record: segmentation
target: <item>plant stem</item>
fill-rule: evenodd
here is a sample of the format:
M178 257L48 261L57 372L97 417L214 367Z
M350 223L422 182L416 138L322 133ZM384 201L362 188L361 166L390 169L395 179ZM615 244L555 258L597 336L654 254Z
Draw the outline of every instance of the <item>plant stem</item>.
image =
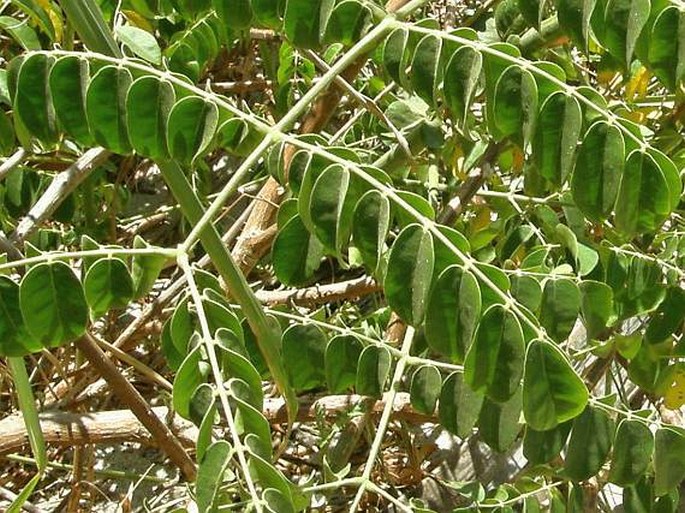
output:
M280 355L280 335L269 322L260 304L245 278L237 266L213 225L207 223L199 233L202 244L225 283L229 293L240 305L257 339L260 351L264 357L277 386L286 399L290 420L295 418L298 405L294 391L290 385ZM175 162L168 161L157 163L166 183L179 204L184 215L192 225L198 226L203 218L203 207L182 170Z

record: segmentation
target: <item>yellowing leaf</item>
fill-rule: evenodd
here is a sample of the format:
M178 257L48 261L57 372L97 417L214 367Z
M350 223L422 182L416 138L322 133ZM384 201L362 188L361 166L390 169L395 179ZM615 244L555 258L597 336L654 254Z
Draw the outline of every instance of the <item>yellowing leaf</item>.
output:
M673 375L671 382L664 394L664 404L668 409L675 410L685 405L685 366L678 364Z

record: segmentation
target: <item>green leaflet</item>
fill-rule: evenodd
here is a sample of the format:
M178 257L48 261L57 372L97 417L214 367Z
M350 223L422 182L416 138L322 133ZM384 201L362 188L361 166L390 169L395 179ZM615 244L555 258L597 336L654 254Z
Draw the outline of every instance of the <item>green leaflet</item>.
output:
M440 423L450 432L462 438L466 438L470 434L478 419L485 395L473 392L464 381L462 373L453 372L444 380L440 393L438 412Z
M218 494L219 488L223 482L224 474L228 468L233 454L232 448L228 442L224 440L218 440L210 445L206 450L198 468L198 474L195 486L196 492L196 502L197 506L200 511L210 512L215 511L216 506L215 502Z
M629 68L637 41L649 17L650 11L650 0L609 0L606 5L604 15L604 26L600 41L617 60Z
M116 28L116 34L120 41L127 45L135 55L153 64L157 65L161 64L162 57L160 48L154 36L148 32L132 25L123 25Z
M16 357L23 356L29 353L41 351L42 346L30 333L22 316L19 299L19 285L8 277L0 276L0 356Z
M464 367L464 379L475 392L484 392L492 401L505 402L520 388L520 380L523 373L524 353L524 344L521 326L516 316L501 305L496 304L487 309L481 318L475 338L466 356Z
M184 418L190 419L190 409L191 399L195 391L206 379L210 372L209 364L202 359L202 344L197 335L192 342L195 346L187 355L178 369L174 378L172 393L172 403L175 412Z
M614 424L608 414L599 408L588 405L583 413L574 420L566 455L564 471L566 475L575 481L583 481L595 475L604 463L609 453L614 435Z
M363 350L359 358L356 377L356 389L358 394L379 398L382 396L386 384L389 377L392 360L389 350L382 346L370 345Z
M126 114L126 95L132 81L131 73L127 69L114 66L105 66L98 71L88 85L86 96L86 110L90 131L96 143L114 152L122 154L130 153L131 149L128 133Z
M483 55L478 51L466 45L457 49L450 58L444 71L444 86L443 93L445 101L453 116L464 125L468 112L479 81L483 63Z
M412 224L402 230L395 241L390 252L387 270L384 283L384 288L389 306L406 322L411 325L416 326L422 322L424 316L432 279L434 263L433 240L431 234L420 225Z
M677 286L672 286L666 292L665 297L648 323L644 338L645 341L651 344L657 344L666 340L672 334L677 332L678 328L682 323L685 317L685 310L682 305L685 305L685 290Z
M154 159L165 159L169 158L166 139L167 129L167 122L171 108L175 99L174 89L168 82L160 81L153 77L144 76L133 82L129 90L126 104L127 112L127 121L132 146L135 151L141 155L150 157Z
M619 424L613 446L613 454L609 479L613 483L621 486L634 485L643 477L650 463L654 446L654 438L648 426L641 420L624 419Z
M49 81L50 90L56 116L60 127L79 142L85 145L93 145L93 139L88 124L85 108L85 95L89 78L89 65L87 60L74 56L67 56L57 60L50 70Z
M134 294L133 280L123 260L116 258L104 258L97 261L89 267L83 282L85 296L94 318L97 318L112 308L125 308L132 299Z
M14 98L15 117L33 134L40 140L49 144L55 142L57 138L54 108L49 100L48 76L53 60L50 56L42 53L34 53L25 58L21 63L17 75L16 94Z
M661 168L651 155L635 150L628 156L620 186L615 209L615 224L618 229L627 235L631 236L640 233L653 231L660 227L671 212L671 196L668 182Z
M233 30L242 30L249 29L254 17L253 2L250 0L212 0L212 5L221 22Z
M332 338L327 345L325 353L325 368L326 382L331 392L335 394L344 392L355 386L357 371L357 364L363 349L361 342L355 337L351 335L339 335Z
M301 285L311 279L314 273L319 267L323 254L323 247L320 241L306 229L299 215L294 215L278 233L274 241L271 255L276 275L283 284L294 286Z
M557 9L557 14L560 26L570 33L571 35L586 53L590 40L590 25L594 10L598 0L556 0L555 4Z
M662 496L669 493L679 485L685 478L685 431L676 427L664 427L658 429L655 436L655 445L654 462L655 476L654 487L656 496Z
M576 284L572 281L568 279L550 279L544 284L540 314L540 323L550 337L557 342L562 342L570 335L579 313L580 307L580 293Z
M434 285L431 292L426 313L425 332L426 339L431 349L449 357L453 362L462 362L470 345L480 316L481 306L481 298L477 280L470 272L463 272L458 266L450 266L439 276Z
M326 350L326 336L316 325L293 325L283 333L282 342L283 359L288 363L286 367L292 386L297 390L307 390L319 387L325 383L326 379L324 360L324 354Z
M372 13L366 5L356 0L344 0L337 3L330 16L327 22L325 31L324 42L328 43L339 42L346 46L351 46L362 37L369 26L370 26Z
M578 152L571 185L574 200L576 204L587 218L596 222L601 222L609 216L614 206L625 162L624 156L625 146L623 135L618 128L603 121L598 121L592 125L584 137Z
M218 108L214 103L208 102L198 97L191 96L182 99L174 105L169 113L167 128L167 144L170 156L174 159L183 163L190 164L205 153L211 144L218 125Z
M533 158L539 174L557 188L563 185L573 166L576 145L581 132L582 122L582 115L580 106L577 100L563 92L557 92L550 95L543 103L538 116L532 146Z
M389 232L391 221L391 211L390 202L387 197L377 190L372 190L367 192L360 198L355 207L352 224L352 232L354 244L361 254L364 263L372 274L377 274L381 258L385 251L385 241Z
M523 454L530 463L534 465L548 463L559 455L562 449L566 444L572 423L573 422L569 421L559 425L552 429L544 431L537 431L533 429L528 425L526 428L523 441Z
M45 347L56 347L80 337L86 330L88 319L88 307L81 283L67 264L63 262L37 264L32 267L23 278L20 285L19 296L21 311L28 332Z
M436 92L440 79L441 72L440 68L441 62L441 53L443 44L442 39L432 35L426 35L420 40L415 49L411 63L411 83L416 94L427 103L430 105L435 104Z
M670 89L674 90L685 74L685 14L674 5L669 5L661 11L655 20L648 38L648 53L647 60L654 74Z
M538 92L536 82L531 73L517 65L512 65L505 69L495 84L492 122L501 135L500 139L509 136L520 136L525 144L532 139L531 138L537 112Z
M327 168L318 176L312 188L309 205L311 218L315 234L327 250L335 255L342 261L343 250L348 244L352 231L352 224L356 202L361 195L361 189L363 185L356 176L351 174L349 170L339 165L332 165Z
M148 294L152 289L158 277L166 262L167 257L160 255L150 254L152 255L135 255L132 259L131 271L134 287L134 299L138 299ZM142 237L136 235L133 242L133 248L137 249L152 248Z
M586 406L589 394L581 378L577 375L564 355L552 344L539 340L535 340L529 344L526 354L525 369L523 388L523 412L527 423L533 430L544 431L549 430L579 415Z
M428 415L432 415L435 409L438 398L441 392L442 379L439 371L436 366L428 365L423 365L415 370L411 378L410 391L410 400L413 408L417 411Z
M585 280L579 284L581 295L581 307L582 317L588 334L588 338L593 338L599 334L616 320L616 316L614 312L613 292L610 286L602 282L590 280Z
M521 427L519 423L521 413L522 401L521 387L519 387L515 394L503 403L497 403L486 398L480 413L478 421L479 434L483 441L495 451L500 453L505 452L510 449L520 433Z
M330 15L334 6L333 0L287 0L284 18L284 30L287 37L294 46L304 48L310 48L315 49L319 47L323 35Z

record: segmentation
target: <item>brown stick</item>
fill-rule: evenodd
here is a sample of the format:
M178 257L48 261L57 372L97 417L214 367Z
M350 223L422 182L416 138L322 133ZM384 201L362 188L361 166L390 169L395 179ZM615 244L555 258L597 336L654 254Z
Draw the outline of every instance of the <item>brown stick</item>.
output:
M153 446L159 446L159 439L150 435L143 423L128 409L89 413L44 412L40 414L40 423L47 443L66 447L93 444L113 444L128 441L133 441ZM347 410L364 401L372 401L368 411L375 415L381 414L385 405L383 400L374 401L365 396L355 395L337 395L321 397L301 397L297 420L301 422L313 421L320 417L321 411L327 419L334 420L341 411ZM20 415L12 415L0 420L0 456L15 452L28 445L28 440L25 425ZM185 454L184 446L189 448L194 446L197 435L197 429L192 423L176 416L169 429L163 421L169 413L166 407L149 408L150 415L167 429L173 430L180 441L180 450ZM415 423L436 422L436 417L418 413L412 409L408 393L397 393L393 406L393 416ZM287 415L284 401L280 398L267 398L265 402L263 412L269 423L287 423Z
M133 413L155 438L159 446L178 467L188 480L194 481L196 474L196 468L194 463L171 430L155 415L145 400L120 372L95 341L87 334L77 341L76 345L100 373L120 399L130 408Z
M381 288L374 278L367 276L366 276L342 282L310 287L301 289L293 289L273 291L257 291L256 295L259 301L269 305L294 303L299 305L314 304L336 301L343 299L361 297L376 292Z

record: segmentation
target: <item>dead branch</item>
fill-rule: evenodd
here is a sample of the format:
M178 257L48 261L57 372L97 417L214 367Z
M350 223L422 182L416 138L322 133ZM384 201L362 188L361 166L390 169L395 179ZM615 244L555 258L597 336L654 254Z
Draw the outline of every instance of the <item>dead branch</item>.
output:
M268 305L283 304L290 304L307 305L323 303L345 299L361 297L376 292L381 288L374 278L367 276L362 277L342 282L323 285L318 285L301 289L292 289L272 291L259 290L255 293L259 301Z

